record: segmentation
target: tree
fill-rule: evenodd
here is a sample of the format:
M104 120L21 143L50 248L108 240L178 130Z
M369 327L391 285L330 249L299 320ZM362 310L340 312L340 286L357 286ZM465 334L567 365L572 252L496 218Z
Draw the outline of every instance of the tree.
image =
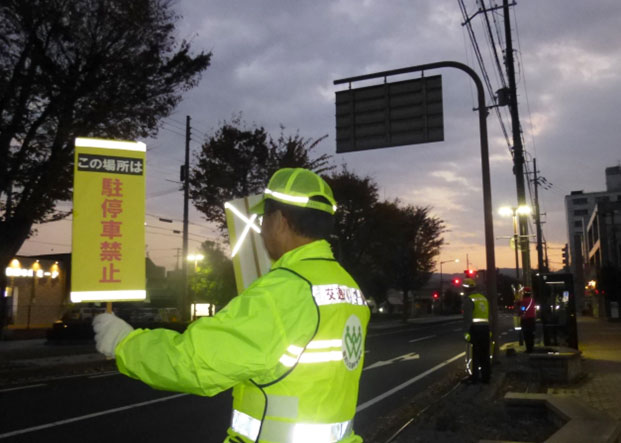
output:
M442 235L445 229L443 221L438 218L429 216L430 208L409 205L404 206L398 200L391 202L383 202L376 205L376 212L374 218L374 239L370 249L380 264L389 281L403 292L404 319L409 316L409 291L422 287L430 279L434 266L434 257L438 255L441 247L444 242Z
M224 202L250 195L262 193L271 175L277 170L284 167L303 167L319 173L328 171L333 168L329 163L331 155L324 154L311 160L310 153L327 135L315 140L298 136L286 136L282 127L280 136L274 140L263 127L247 127L238 115L229 122L225 122L215 133L207 138L196 157L196 165L192 170L190 180L190 196L195 207L204 215L206 220L217 223L223 233L226 229Z
M404 206L399 201L389 202L379 200L376 183L369 177L360 177L343 167L341 171L325 178L333 189L338 207L335 217L335 237L332 241L333 248L338 259L357 281L365 294L381 301L388 289L395 286L404 293L404 307L407 307L407 293L424 285L429 279L434 268L434 259L444 241L441 235L444 231L443 221L429 215L430 207Z
M382 268L369 252L369 245L373 237L375 207L379 200L377 185L370 176L360 177L343 166L341 170L324 178L332 188L338 207L335 215L334 228L334 235L331 241L332 247L336 257L343 266L356 280L367 297L372 297L378 301L382 301L388 288L386 279Z
M237 293L233 265L232 260L228 258L216 243L212 241L205 241L202 245L202 250L205 257L201 262L194 274L190 276L190 286L195 301L200 301L209 303L216 306L225 306Z
M28 236L34 223L50 221L67 215L55 211L55 202L71 198L74 138L78 136L130 139L155 135L159 119L170 114L181 98L181 93L196 85L202 72L209 66L211 54L202 52L192 56L189 42L175 40L175 24L178 18L172 10L170 0L6 0L0 6L0 269L4 269ZM4 298L0 297L0 322L4 322ZM1 272L0 291L6 286L6 279Z

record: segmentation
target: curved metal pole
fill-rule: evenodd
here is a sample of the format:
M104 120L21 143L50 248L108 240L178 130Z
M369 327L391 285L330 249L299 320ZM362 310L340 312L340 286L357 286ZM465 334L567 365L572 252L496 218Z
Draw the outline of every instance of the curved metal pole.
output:
M468 74L474 82L477 90L482 174L484 218L486 253L486 264L487 268L486 279L487 296L490 304L490 328L492 332L493 340L497 342L498 333L497 316L498 311L497 300L496 268L495 259L491 192L487 127L487 110L483 85L479 76L473 69L463 63L452 61L442 61L427 64L347 78L334 81L335 85L391 76L442 68L453 68L458 69ZM494 347L494 356L498 355L497 347Z

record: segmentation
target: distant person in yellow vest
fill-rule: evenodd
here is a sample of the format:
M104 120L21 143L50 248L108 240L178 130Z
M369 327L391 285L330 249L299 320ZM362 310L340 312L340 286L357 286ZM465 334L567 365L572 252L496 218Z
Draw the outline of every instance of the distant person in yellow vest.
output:
M475 383L481 381L484 383L489 383L491 374L490 349L489 306L487 298L476 291L476 284L473 279L467 278L463 282L463 286L465 294L464 299L464 332L465 340L472 345L471 368L471 374L468 381Z
M262 215L261 235L268 253L274 261L270 271L256 281L214 316L201 318L192 323L183 334L164 329L134 330L127 323L111 314L102 314L94 320L97 350L109 356L116 356L118 370L155 388L210 396L233 387L233 406L232 419L225 442L241 443L258 442L283 443L309 442L318 443L357 443L363 440L352 430L358 395L359 381L363 365L365 338L370 311L358 285L334 258L326 238L331 234L336 203L331 189L323 179L309 170L287 168L278 171L272 176L261 202L250 211Z

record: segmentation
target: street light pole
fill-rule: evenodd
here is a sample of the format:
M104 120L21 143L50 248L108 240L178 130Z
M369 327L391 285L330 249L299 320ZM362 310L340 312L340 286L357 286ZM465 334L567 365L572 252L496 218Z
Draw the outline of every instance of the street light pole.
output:
M512 219L513 219L514 242L515 260L515 265L516 279L519 283L520 280L519 269L519 262L518 245L520 244L518 241L518 225L516 212L515 208L511 208L513 209Z
M453 260L440 261L439 266L440 264L440 291L439 291L441 307L442 308L444 298L443 291L443 278L442 265L445 263L453 262L458 263L460 259L451 259Z
M515 260L516 280L520 282L519 259L518 248L522 249L523 246L522 239L526 239L526 247L528 247L528 236L520 235L518 229L518 216L525 216L531 213L531 207L524 205L516 207L501 207L498 212L502 216L512 216L513 224L513 235L515 254ZM527 276L529 273L528 264L523 259L522 263L524 268L522 273L524 282L523 281L523 286L528 286Z
M194 261L194 274L196 274L198 269L197 263L205 258L202 254L192 254L187 256L187 261ZM192 292L191 300L187 298L191 308L190 313L190 321L193 321L195 318L195 312L196 306L194 294Z

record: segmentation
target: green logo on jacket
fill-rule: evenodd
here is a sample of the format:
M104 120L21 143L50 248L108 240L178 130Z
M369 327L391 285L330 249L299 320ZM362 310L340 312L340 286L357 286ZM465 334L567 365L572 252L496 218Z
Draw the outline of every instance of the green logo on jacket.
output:
M356 315L351 315L347 321L344 330L342 340L342 346L343 360L346 366L350 370L355 370L357 367L361 359L363 347L363 342L362 327L360 321Z

